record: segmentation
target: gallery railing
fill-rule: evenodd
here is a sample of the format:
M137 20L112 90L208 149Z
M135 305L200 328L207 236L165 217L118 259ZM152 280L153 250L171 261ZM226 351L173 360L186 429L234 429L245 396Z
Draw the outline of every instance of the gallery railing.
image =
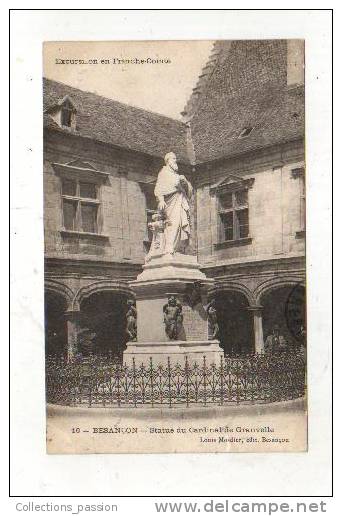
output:
M258 354L239 357L223 357L219 364L209 364L204 356L199 364L190 364L187 359L182 364L173 364L168 358L167 365L156 365L151 360L145 365L136 365L134 360L129 364L120 364L115 359L103 357L87 357L68 363L62 358L48 357L46 363L46 384L47 402L64 405L96 407L110 407L171 406L182 405L188 407L195 404L205 406L211 404L221 405L249 403L269 403L277 401L296 399L303 396L305 391L305 381L306 361L303 353L294 351L278 354Z
M48 402L66 405L96 407L111 407L167 406L182 405L188 407L195 404L205 406L211 404L221 405L247 403L267 403L298 398L304 395L305 387L305 357L303 353L293 351L279 354L258 354L241 357L223 357L219 364L209 364L204 356L199 364L190 364L186 358L183 365L173 364L168 358L167 365L154 365L151 359L147 365L136 365L134 359L130 365L119 363L113 359L102 357L86 357L67 364L66 360L48 356L46 364L46 390Z

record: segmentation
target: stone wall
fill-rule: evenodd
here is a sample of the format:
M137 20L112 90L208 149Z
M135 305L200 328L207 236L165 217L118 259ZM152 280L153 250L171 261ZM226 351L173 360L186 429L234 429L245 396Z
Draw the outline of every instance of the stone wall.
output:
M199 180L197 186L196 198L197 210L197 245L199 262L205 265L213 262L246 261L262 259L266 257L279 257L296 254L303 255L305 242L304 235L301 231L301 178L292 173L293 170L304 167L303 152L300 145L281 150L275 149L266 156L256 154L237 161L223 161L212 165L205 170L198 171ZM254 182L248 192L249 222L250 241L217 246L219 239L219 221L217 196L219 189L213 191L212 186L227 178L231 174L238 179L253 179Z
M45 251L47 257L87 258L93 260L132 261L136 263L143 263L145 254L144 243L146 236L146 198L140 182L146 183L155 180L158 172L163 164L161 159L150 156L115 148L110 146L71 136L47 134L45 139L44 160L44 213L45 235ZM54 170L53 163L68 163L78 158L91 163L97 169L109 174L108 178L100 188L100 205L102 224L101 232L106 238L78 236L62 236L62 215L61 180ZM188 174L189 170L180 166L180 172Z

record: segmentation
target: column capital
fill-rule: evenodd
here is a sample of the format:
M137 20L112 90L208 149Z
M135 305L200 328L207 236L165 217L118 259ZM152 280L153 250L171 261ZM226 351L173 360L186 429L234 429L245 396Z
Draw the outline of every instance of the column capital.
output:
M247 307L246 306L246 310L251 311L253 312L262 311L263 307L264 306L258 305L251 305Z
M69 319L76 317L80 315L80 310L78 309L68 309L64 312L64 316Z

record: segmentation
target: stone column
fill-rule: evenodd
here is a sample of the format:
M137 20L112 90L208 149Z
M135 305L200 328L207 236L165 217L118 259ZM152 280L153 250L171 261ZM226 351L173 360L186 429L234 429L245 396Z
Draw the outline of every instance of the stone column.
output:
M254 349L255 353L262 353L264 350L263 326L262 315L262 306L254 305L256 306L248 306L247 310L252 312L253 316L254 328Z
M70 311L65 312L65 316L67 327L67 362L72 361L74 357L77 352L77 341L79 325L79 317L80 311L74 311L70 310Z

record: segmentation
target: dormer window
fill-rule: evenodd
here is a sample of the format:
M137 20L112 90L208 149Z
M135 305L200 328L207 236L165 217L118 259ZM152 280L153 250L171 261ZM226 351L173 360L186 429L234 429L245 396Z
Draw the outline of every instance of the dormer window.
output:
M248 136L249 136L253 129L253 127L246 127L240 132L239 137L240 138L244 138Z
M61 128L68 128L72 130L76 129L76 109L73 103L70 98L67 96L62 99L62 100L48 108L47 112L53 119Z
M66 106L63 106L61 112L61 125L67 127L71 127L72 123L72 116L73 112L71 108Z

